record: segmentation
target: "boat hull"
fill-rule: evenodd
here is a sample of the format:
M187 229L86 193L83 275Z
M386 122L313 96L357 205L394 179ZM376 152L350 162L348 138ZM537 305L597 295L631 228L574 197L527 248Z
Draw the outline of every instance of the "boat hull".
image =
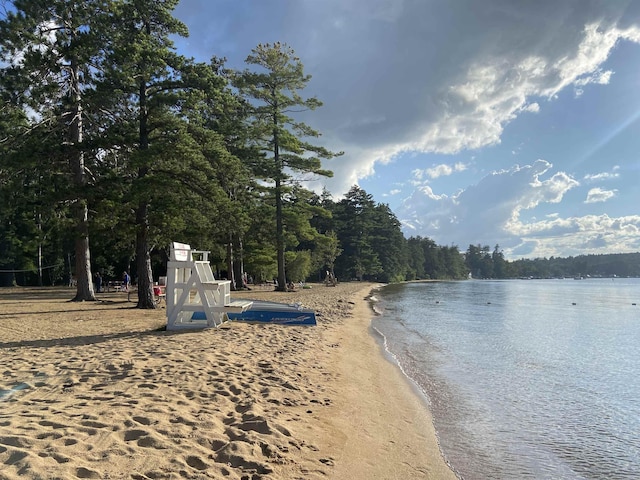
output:
M304 308L296 304L289 304L252 300L253 304L248 309L243 312L227 312L227 316L230 321L236 321L249 323L268 324L291 325L317 325L315 311L310 309ZM191 320L198 320L205 319L204 312L194 312Z

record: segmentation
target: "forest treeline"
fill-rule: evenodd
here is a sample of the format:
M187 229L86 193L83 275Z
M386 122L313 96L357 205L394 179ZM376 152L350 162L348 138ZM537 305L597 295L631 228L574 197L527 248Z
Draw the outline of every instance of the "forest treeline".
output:
M527 259L522 259L510 261L504 259L504 255L497 244L492 251L489 246L469 245L464 255L469 274L474 278L485 279L544 278L558 278L571 277L575 278L598 277L640 277L640 253L604 254L595 254L564 257L558 257Z
M320 133L294 116L303 111L308 120L322 104L316 97L304 98L303 91L310 79L291 47L280 43L259 45L247 54L245 70L231 70L215 55L206 64L178 54L170 38L189 35L186 27L171 14L179 0L47 0L5 0L0 26L0 285L56 285L75 281L77 301L96 299L92 281L97 272L106 280L119 279L126 270L138 284L138 308L154 308L152 283L165 274L169 242L180 241L208 251L216 271L240 289L245 275L257 281L276 281L276 289L284 290L289 281L322 280L328 272L343 280L353 279L386 282L423 279L490 278L588 273L589 261L577 271L572 267L579 259L506 262L499 248L472 246L465 252L421 237L406 239L392 210L355 185L341 200L334 200L328 192L317 194L305 187L308 181L332 176L323 160L340 161L341 152L331 152L318 143ZM639 274L627 265L627 275Z

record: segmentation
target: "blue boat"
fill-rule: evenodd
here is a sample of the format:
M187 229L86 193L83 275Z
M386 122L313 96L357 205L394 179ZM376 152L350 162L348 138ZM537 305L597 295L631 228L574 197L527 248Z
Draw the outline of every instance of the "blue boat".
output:
M256 300L250 300L254 303L248 309L241 313L231 312L225 313L230 321L236 321L261 324L298 325L317 325L315 311L303 307L299 304L288 304ZM206 320L204 312L194 312L191 320Z

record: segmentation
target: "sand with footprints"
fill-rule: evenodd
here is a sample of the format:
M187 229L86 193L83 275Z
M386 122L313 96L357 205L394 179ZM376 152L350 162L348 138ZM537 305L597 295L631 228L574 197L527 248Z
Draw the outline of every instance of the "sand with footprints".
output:
M208 479L455 478L441 458L426 406L381 351L380 345L369 329L371 312L365 299L375 284L346 283L330 288L315 284L312 288L284 294L262 289L233 296L301 303L318 311L318 326L306 327L228 323L219 328L185 332L164 332L164 309L146 311L135 309L125 293L100 294L97 302L69 303L73 291L65 288L16 288L0 290L0 479L28 478L163 479Z

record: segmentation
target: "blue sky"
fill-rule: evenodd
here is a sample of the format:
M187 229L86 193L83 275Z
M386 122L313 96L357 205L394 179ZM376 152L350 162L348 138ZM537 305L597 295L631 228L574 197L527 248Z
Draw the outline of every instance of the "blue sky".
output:
M345 155L325 163L335 173L333 178L308 187L316 189L326 186L338 200L355 183L391 208L403 223L405 235L427 236L442 244L456 244L464 251L469 244L500 245L508 258L562 256L640 251L640 2L626 1L551 0L521 1L500 0L181 0L174 14L190 28L190 38L175 40L179 52L203 61L213 56L226 57L228 67L244 69L244 59L258 43L285 42L294 49L313 78L303 94L318 97L325 105L302 119L323 133L320 143Z

